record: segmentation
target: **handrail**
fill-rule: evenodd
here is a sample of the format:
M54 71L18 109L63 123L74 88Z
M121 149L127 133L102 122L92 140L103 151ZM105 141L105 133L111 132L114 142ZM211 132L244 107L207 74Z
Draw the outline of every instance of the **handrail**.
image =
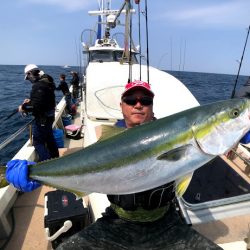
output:
M250 161L239 154L235 149L231 149L232 152L236 155L249 167L250 165Z
M18 130L4 141L0 144L0 150L1 150L11 142L20 134L32 123L34 119L33 119L30 121L21 128Z

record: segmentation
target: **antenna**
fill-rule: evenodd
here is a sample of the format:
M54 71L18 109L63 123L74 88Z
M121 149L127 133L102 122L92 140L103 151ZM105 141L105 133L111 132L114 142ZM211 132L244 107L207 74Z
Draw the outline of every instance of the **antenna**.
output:
M183 66L182 71L184 71L185 64L186 54L186 40L184 41L184 45L183 58Z

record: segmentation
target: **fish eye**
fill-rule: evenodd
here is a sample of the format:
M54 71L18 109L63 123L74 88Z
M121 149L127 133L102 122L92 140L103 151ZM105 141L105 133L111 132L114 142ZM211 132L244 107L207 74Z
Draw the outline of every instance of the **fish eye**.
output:
M240 112L239 113L239 109L234 108L236 109L231 110L229 115L230 115L231 118L235 118L239 116Z

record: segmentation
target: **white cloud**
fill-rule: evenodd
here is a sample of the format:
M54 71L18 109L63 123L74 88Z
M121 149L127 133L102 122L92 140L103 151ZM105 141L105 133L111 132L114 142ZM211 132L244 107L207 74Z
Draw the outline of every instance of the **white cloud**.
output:
M93 1L85 0L21 0L24 2L22 3L34 4L45 5L49 5L59 7L65 9L63 10L72 11L77 11L85 9L90 6L93 5Z

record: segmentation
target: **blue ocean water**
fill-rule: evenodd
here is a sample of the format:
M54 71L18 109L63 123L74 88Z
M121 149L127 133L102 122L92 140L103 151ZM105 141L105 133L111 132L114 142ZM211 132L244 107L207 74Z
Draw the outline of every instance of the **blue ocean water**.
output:
M24 80L23 65L14 66L4 65L0 65L0 85L1 89L0 94L0 144L7 138L27 123L32 118L30 117L23 118L17 113L7 120L3 121L3 119L7 117L15 111L25 98L28 98L31 87L31 83ZM230 98L234 85L236 77L235 75L220 74L173 71L168 71L168 73L172 74L185 84L201 104L205 104L207 103ZM25 143L29 135L28 129L27 129L10 144L0 151L0 165L4 164L14 156L20 148L21 145ZM66 80L69 84L70 78L70 70L80 71L77 67L63 68L59 66L42 66L41 69L48 74L50 74L54 79L57 86L59 83L59 75L62 73L66 74ZM239 76L237 87L246 82L248 76ZM56 91L57 102L63 97L61 91Z
M174 71L168 71L168 73L172 74L186 85L186 86L192 93L199 102L200 104L204 104L221 100L225 100L230 98L235 84L236 75L223 74L205 73L192 72ZM243 85L247 80L249 76L239 76L237 83L237 88Z

